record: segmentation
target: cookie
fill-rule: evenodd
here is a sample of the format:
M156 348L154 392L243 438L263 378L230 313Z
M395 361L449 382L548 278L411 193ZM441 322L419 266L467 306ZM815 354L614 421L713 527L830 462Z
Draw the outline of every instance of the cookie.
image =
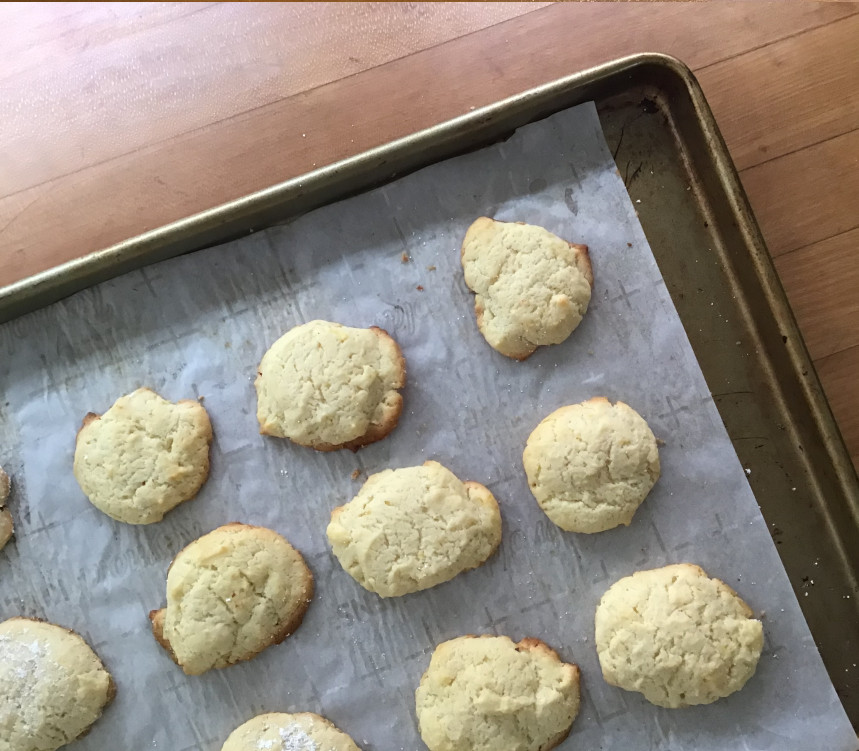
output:
M640 691L649 702L662 707L673 708L712 703L741 689L755 672L763 644L762 623L752 618L752 610L733 590L721 581L711 578L697 565L677 564L635 573L614 583L600 600L595 617L595 641L603 676L608 683L630 691Z
M197 400L187 400L171 403L146 387L118 399L103 415L87 413L77 437L74 459L74 474L81 488L93 505L113 519L131 524L148 524L160 521L168 511L195 496L207 478L209 470L209 450L212 439L212 428L206 411Z
M6 501L7 501L11 491L11 480L7 473L0 466L0 507L4 506Z
M588 308L593 286L593 276L587 246L569 243L541 227L519 223L507 223L481 217L470 226L462 243L461 258L466 284L475 294L475 310L479 329L488 343L500 353L516 360L525 360L539 346L564 342L580 323Z
M354 499L333 511L327 533L333 552L342 566L361 586L384 597L394 597L433 587L483 563L497 548L501 539L501 517L497 502L489 490L476 482L463 482L438 462L428 461L422 466L384 471L370 476Z
M75 740L87 732L116 694L113 680L98 657L82 638L75 633L56 625L20 617L14 617L0 623L0 751L53 751Z
M619 402L613 405L604 397L596 397L582 403L559 408L544 419L529 436L523 455L523 462L531 491L541 508L556 525L567 531L595 533L621 525L629 525L635 512L660 476L660 465L656 440L644 419L626 404Z
M280 713L261 714L244 723L233 731L224 743L221 751L361 751L354 741L325 718L313 713L302 712L294 714Z
M579 710L580 696L578 666L562 662L551 648L537 639L525 638L517 644L505 636L464 636L440 644L436 649L416 691L416 709L421 736L430 751L549 751L565 739Z
M402 408L402 397L398 390L405 385L405 362L399 347L386 331L376 327L365 329L348 327L325 321L315 320L292 329L275 342L262 358L255 384L258 397L257 415L261 434L289 439L298 444L323 451L345 448L354 450L384 438L396 427Z
M283 537L269 529L232 522L215 530L187 545L172 562L167 574L167 608L150 612L154 636L187 674L200 674L210 669L223 667L252 658L266 648L281 642L299 627L313 594L313 578L302 557Z
M14 525L11 513L8 508L0 508L0 550L2 550L14 534Z
M2 550L14 533L14 529L13 520L9 509L5 508L5 504L8 499L11 488L11 479L0 466L0 550Z

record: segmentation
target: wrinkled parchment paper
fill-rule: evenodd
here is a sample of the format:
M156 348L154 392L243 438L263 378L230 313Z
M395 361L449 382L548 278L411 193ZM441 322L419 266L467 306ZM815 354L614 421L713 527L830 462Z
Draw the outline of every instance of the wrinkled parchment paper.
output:
M116 701L75 750L93 751L113 748L218 751L231 729L262 711L316 711L330 718L368 751L424 749L416 730L413 694L436 643L465 633L494 633L541 638L583 669L583 708L563 749L832 749L855 749L856 739L834 692L609 152L593 104L586 104L521 129L507 142L424 169L395 183L226 245L150 266L0 327L0 382L3 394L1 464L14 473L17 538L0 561L0 616L39 616L80 631L103 658L119 685ZM743 691L707 707L668 711L602 682L593 642L593 612L610 583L634 570L691 561L733 586L764 620L767 642L756 674ZM184 676L152 638L146 613L165 603L165 572L175 552L200 535L232 519L272 527L303 552L317 579L317 594L298 633L252 661L197 677ZM324 534L331 509L351 499L369 472L421 463L433 457L462 477L486 483L500 501L505 526L500 550L485 566L423 593L386 601L363 590L335 564ZM401 424L388 439L359 451L324 454L258 435L253 380L261 354L286 329L317 316L355 326L383 326L399 341L408 362L408 382ZM104 412L118 396L146 384L171 400L203 396L215 429L211 476L198 497L147 528L116 523L89 505L72 476L73 438L86 411ZM529 432L550 410L597 395L626 401L642 414L661 440L662 478L629 527L589 536L563 533L545 518L528 491L520 456ZM459 245L469 223L479 215L535 223L591 248L596 281L591 307L581 327L562 345L543 349L521 364L492 351L478 332L459 262Z

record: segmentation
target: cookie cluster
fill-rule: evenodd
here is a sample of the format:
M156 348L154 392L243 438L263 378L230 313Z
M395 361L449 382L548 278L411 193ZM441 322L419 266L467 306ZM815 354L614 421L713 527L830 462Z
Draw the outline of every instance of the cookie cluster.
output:
M693 564L677 564L624 577L606 590L595 613L595 644L604 679L661 707L675 708L713 702L742 688L754 673L763 645L762 624L734 591ZM193 541L177 554L166 574L166 606L149 613L154 637L188 676L246 661L284 640L300 626L314 594L314 579L300 552L274 530L233 521ZM333 556L359 586L382 597L399 597L431 588L484 564L502 543L502 514L494 495L478 481L464 481L436 461L385 471L370 476L353 499L332 511L326 534ZM465 635L437 645L415 694L418 728L430 751L548 751L566 738L580 708L579 670L539 639ZM323 452L362 447L385 438L397 425L402 409L407 364L400 347L386 331L315 320L286 331L261 358L255 382L260 433ZM629 524L661 475L658 442L644 418L626 404L599 396L554 410L535 427L524 448L523 469L535 501L553 523L567 532L594 534ZM159 523L173 508L194 498L207 479L213 432L208 413L199 400L170 401L143 387L118 399L104 414L87 413L77 437L73 471L83 493L97 509L119 522L137 525ZM568 242L540 227L480 218L468 229L460 252L465 281L473 292L477 326L488 343L502 355L522 361L539 347L562 343L580 325L589 307L594 278L587 246ZM0 728L11 733L10 750L56 749L86 732L114 695L113 681L101 661L79 636L55 625L14 617L0 624ZM230 734L222 750L278 749L359 751L353 740L319 715L268 713L253 718ZM0 548L13 531L4 505L9 479L0 469Z

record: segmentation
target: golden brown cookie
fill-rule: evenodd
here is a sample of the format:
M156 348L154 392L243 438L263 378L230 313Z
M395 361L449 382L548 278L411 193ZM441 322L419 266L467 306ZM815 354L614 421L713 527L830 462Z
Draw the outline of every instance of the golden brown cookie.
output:
M530 488L540 507L555 524L567 531L595 533L621 525L629 525L635 512L648 494L660 475L660 464L656 439L644 419L624 402L613 404L603 397L595 397L583 403L561 407L542 420L529 437L523 455L523 461Z
M568 734L580 707L579 667L561 661L557 653L538 639L527 638L515 644L508 636L461 636L441 644L436 649L416 691L416 709L421 737L431 751L547 751L562 742Z
M616 582L602 597L596 611L595 622L596 646L604 678L610 684L642 693L648 701L661 707L674 708L711 703L741 689L755 672L763 644L762 623L753 618L751 609L732 589L719 580L710 578L700 567L690 564L675 564L656 569L637 572Z
M517 360L525 360L538 346L563 343L580 323L589 305L593 284L593 275L587 246L570 243L540 227L521 223L505 223L481 216L470 226L463 241L461 258L466 284L475 294L475 310L479 329L489 344L500 353Z
M259 715L244 723L231 733L222 747L223 751L361 751L354 741L325 718L313 713L302 712L293 714L281 713L269 713Z
M11 480L4 470L0 466L0 550L2 550L14 534L14 528L12 516L5 504L10 494L11 486Z
M370 477L353 500L333 511L327 534L333 552L344 569L363 587L384 597L394 597L433 587L485 562L501 542L501 517L497 502L489 490L479 483L463 482L438 462L428 461L422 466L383 471Z
M84 735L101 715L104 707L112 701L115 691L113 680L98 657L82 638L72 631L52 624L26 618L14 617L0 623L0 750L5 751L53 751Z
M171 403L149 389L142 388L118 399L110 409L100 416L91 412L86 416L77 437L74 460L74 474L80 486L94 506L116 520L132 524L148 524L160 521L167 512L196 495L209 474L209 451L212 438L212 428L207 412L197 400L187 400Z
M258 397L257 416L262 434L289 439L298 444L323 451L345 448L354 450L384 438L396 427L402 408L402 397L399 391L405 384L405 361L397 344L384 330L376 327L365 329L348 327L325 321L315 320L292 329L275 342L262 358L255 384Z
M249 660L266 648L282 641L300 626L313 594L313 578L302 557L281 535L269 529L231 522L188 544L176 557L168 570L167 583L167 608L150 612L154 636L187 674L199 674L213 668L222 668L240 661Z

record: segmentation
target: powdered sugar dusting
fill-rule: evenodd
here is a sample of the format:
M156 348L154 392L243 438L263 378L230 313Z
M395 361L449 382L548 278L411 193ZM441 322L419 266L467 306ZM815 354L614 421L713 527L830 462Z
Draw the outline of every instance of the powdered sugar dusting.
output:
M29 677L35 682L44 677L44 665L47 654L45 646L38 641L24 642L5 635L0 635L0 663L12 665L15 677L22 680Z
M0 689L0 696L4 697L6 701L0 701L0 727L11 727L15 725L38 726L40 707L39 697L45 690L45 685L50 673L60 669L50 658L46 646L37 640L26 641L3 634L0 637L0 665L5 666L4 682Z
M280 734L282 742L281 751L319 751L318 745L298 724L294 723L286 727L280 729Z
M279 729L280 741L278 746L278 739L260 739L256 747L262 751L320 751L319 746L297 723L293 723L285 727Z

